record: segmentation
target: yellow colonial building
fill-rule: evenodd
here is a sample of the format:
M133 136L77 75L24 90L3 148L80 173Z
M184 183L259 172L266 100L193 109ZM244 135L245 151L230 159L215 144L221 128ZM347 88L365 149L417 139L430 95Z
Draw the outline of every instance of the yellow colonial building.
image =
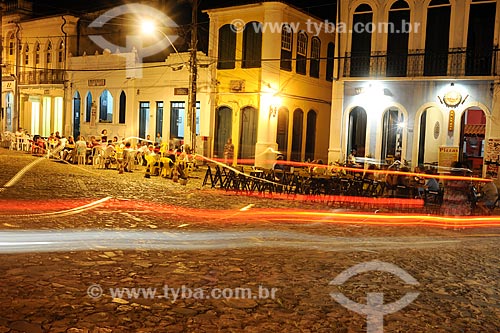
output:
M256 4L206 10L210 18L209 57L217 60L217 66L212 70L215 81L213 105L215 115L212 120L213 136L213 156L222 158L224 145L229 137L235 145L235 155L238 159L266 167L271 166L279 151L289 160L296 161L327 159L331 101L331 93L333 68L334 34L325 33L324 29L313 30L311 26L319 26L322 21L286 4L279 2L263 2Z

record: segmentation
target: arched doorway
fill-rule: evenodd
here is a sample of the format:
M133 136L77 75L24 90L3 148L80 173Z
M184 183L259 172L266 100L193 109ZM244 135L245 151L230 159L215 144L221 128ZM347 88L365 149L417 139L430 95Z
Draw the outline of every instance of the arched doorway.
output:
M231 138L232 134L232 109L226 106L222 106L217 109L216 113L215 126L214 149L214 157L223 158L224 146L228 138Z
M73 132L75 139L76 137L77 139L80 134L80 121L81 103L81 99L80 95L78 91L76 91L73 97Z
M418 165L431 164L437 165L439 146L442 144L446 129L441 111L435 107L429 107L421 114L420 121L418 144Z
M257 110L253 107L246 107L241 110L240 127L239 154L239 159L255 159L255 147L257 140Z
M278 112L277 131L276 137L276 141L278 145L278 151L284 155L286 155L288 150L288 135L289 117L289 113L288 109L284 108L280 108Z
M382 123L382 137L381 156L381 160L391 162L402 159L403 128L404 120L404 116L401 110L396 108L392 108L384 112Z
M306 135L305 154L305 159L310 161L314 160L316 136L316 125L317 115L315 111L314 110L310 110L307 115Z
M364 157L365 155L367 119L367 115L365 109L361 107L354 107L349 114L348 127L347 156L349 155L352 149L357 149L357 157Z
M461 118L459 157L460 161L470 169L474 171L475 174L480 175L482 172L483 163L485 148L486 115L482 109L477 107L471 107L464 111Z
M301 161L302 149L302 145L303 123L303 111L300 109L296 109L293 114L293 118L292 141L292 146L291 161Z

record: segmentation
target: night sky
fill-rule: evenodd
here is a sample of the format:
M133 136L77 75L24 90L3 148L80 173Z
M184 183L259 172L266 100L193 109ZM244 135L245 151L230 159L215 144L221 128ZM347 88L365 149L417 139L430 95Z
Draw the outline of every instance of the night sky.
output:
M102 0L98 1L80 0L36 0L34 3L35 11L42 15L65 12L71 11L75 13L81 13L105 8L130 2L125 0ZM303 10L321 18L326 19L333 20L335 14L336 0L288 0L283 2L289 3ZM257 0L199 0L199 4L200 10L209 8L229 6L240 4L257 3L262 2ZM154 1L152 3L162 2L176 8L189 9L191 0L162 0ZM146 3L147 1L142 1Z
M67 13L73 14L77 16L86 13L104 9L108 9L126 3L132 3L135 1L119 0L102 0L98 1L80 0L34 0L34 10L35 14L40 16ZM198 18L199 24L199 40L198 49L207 52L208 44L208 15L201 13L204 9L263 2L256 0L199 0L199 14ZM287 0L282 2L288 3L309 13L322 19L334 20L336 8L336 0ZM191 20L191 0L149 0L150 4L163 4L166 12L178 25L185 26L187 31ZM180 50L188 49L188 45L177 45ZM138 1L147 5L148 1ZM190 40L187 35L185 41Z

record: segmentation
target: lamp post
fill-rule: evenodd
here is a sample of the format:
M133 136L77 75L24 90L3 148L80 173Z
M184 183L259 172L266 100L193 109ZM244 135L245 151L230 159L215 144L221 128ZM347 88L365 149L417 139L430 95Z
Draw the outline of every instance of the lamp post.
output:
M159 32L166 38L176 53L189 70L190 75L189 80L188 105L187 109L187 121L189 129L189 138L188 142L190 143L192 152L196 153L196 111L197 99L196 95L197 85L197 20L198 2L197 0L193 0L192 13L192 27L191 32L190 55L189 64L185 63L175 46L172 42L167 34L156 26L154 22L150 21L144 21L142 24L142 29L145 34L151 34L154 32Z
M196 153L196 120L197 78L197 22L198 0L193 0L192 11L191 43L190 54L190 83L188 103L189 105L189 119L191 139L191 145L192 153Z

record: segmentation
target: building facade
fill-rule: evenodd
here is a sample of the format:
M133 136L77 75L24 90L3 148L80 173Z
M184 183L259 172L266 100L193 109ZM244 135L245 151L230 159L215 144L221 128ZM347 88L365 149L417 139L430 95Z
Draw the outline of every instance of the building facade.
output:
M438 164L440 151L453 151L457 153L457 159L478 172L485 171L489 161L485 161L485 152L488 140L500 137L500 54L499 50L500 8L497 0L476 1L472 0L381 1L371 0L363 1L340 1L337 25L338 45L336 52L335 71L332 92L332 114L330 128L329 161L344 161L352 149L356 149L359 157L370 157L383 163L402 160L412 167L428 164Z
M163 142L171 142L175 144L191 143L183 141L189 138L187 115L189 76L189 53L171 54L164 62L144 64L138 61L137 53L115 53L105 50L102 54L88 55L69 58L68 78L70 83L66 105L66 109L70 110L72 133L88 136L100 136L102 131L106 128L109 137L145 139L149 135L152 141L159 132ZM196 130L197 135L200 139L210 137L211 101L211 91L210 62L206 55L198 51L198 76ZM210 150L205 139L197 143L197 151L202 154L208 154Z
M240 161L264 167L271 167L279 151L287 160L298 161L327 159L331 101L331 84L333 69L334 35L326 33L324 29L314 30L311 26L319 26L322 21L283 3L277 2L261 2L263 3L207 10L210 20L209 57L218 61L212 73L215 80L213 106L214 116L212 120L213 132L213 157L222 157L225 144L230 137L235 146L235 155Z
M31 3L26 1L8 1L4 10L2 21L2 38L3 42L2 63L2 104L3 110L2 129L13 132L20 126L31 134L38 134L47 136L52 132L58 131L62 133L65 129L63 105L66 91L65 74L67 57L71 50L76 48L75 39L68 36L76 36L77 17L65 15L31 19Z

